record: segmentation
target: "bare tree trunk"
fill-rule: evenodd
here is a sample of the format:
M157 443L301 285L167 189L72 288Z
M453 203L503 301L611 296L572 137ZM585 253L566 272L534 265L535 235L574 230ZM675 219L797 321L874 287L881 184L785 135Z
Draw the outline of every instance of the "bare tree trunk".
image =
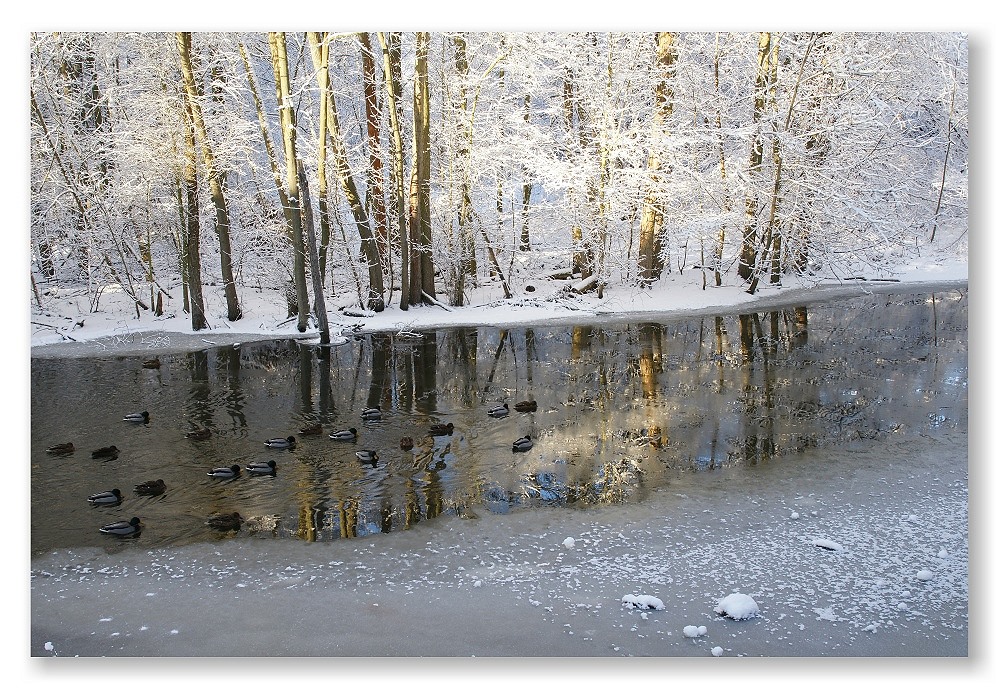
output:
M185 313L191 313L189 286L190 282L187 261L187 245L186 234L187 222L184 205L184 197L183 184L180 174L176 172L175 176L174 197L178 212L178 230L173 236L178 253L178 268L181 276L182 294L182 308ZM175 149L176 156L179 160L180 156Z
M391 197L396 214L396 222L399 235L401 258L401 286L400 309L407 310L409 305L410 279L409 275L410 254L405 211L403 148L399 117L399 112L401 88L398 81L399 63L398 34L391 34L387 37L385 33L377 32L383 58L383 71L385 75L392 143L392 165L390 178L392 189ZM393 48L394 35L395 43Z
M409 276L410 289L405 301L410 305L417 305L423 302L420 292L422 284L421 273L422 269L420 241L418 196L418 171L415 159L410 174L408 205L408 244L410 248L410 261Z
M487 253L492 270L499 278L506 298L509 299L513 296L508 282L504 274L500 265L491 241L486 232L485 228L480 226L481 233L485 244Z
M330 226L328 200L327 161L327 143L329 132L329 43L324 40L321 46L316 75L320 90L320 105L317 155L317 167L319 206L319 213L321 233L320 246L318 253L318 265L321 278L320 285L325 282L328 247L330 243Z
M576 133L582 150L588 151L590 147L589 117L575 95L574 75L569 68L565 72L563 87L563 111L565 124L569 133L574 135L574 122L576 122ZM574 224L571 229L574 248L572 270L580 273L582 279L588 278L593 274L594 260L592 242L589 235L580 224ZM584 218L588 222L592 219L590 204L594 191L593 180L587 180L585 202L576 201L578 206L582 205Z
M220 172L216 167L211 145L199 102L200 91L195 80L191 49L191 32L177 32L177 42L187 98L196 132L199 138L211 195L216 214L216 229L220 246L220 256L221 268L227 305L227 318L231 321L239 320L243 315L237 296L232 266L230 236L229 232L230 222Z
M244 47L241 43L239 47L241 56L244 62L249 88L255 104L259 127L275 185L282 207L282 211L285 216L289 229L291 225L288 197L282 181L282 175L267 124L267 118L257 86L252 67Z
M369 32L360 32L359 37L362 48L362 71L364 91L368 156L369 163L368 172L368 206L371 210L370 216L373 224L373 232L380 257L384 260L391 256L388 241L387 217L383 187L382 160L380 150L380 139L379 114L374 59ZM391 264L385 264L383 268L391 274Z
M760 185L763 168L763 139L760 128L767 104L767 96L771 86L772 35L768 32L760 32L758 38L758 56L754 95L754 104L752 118L754 128L748 172L751 184L745 202L745 222L738 271L739 276L746 281L752 278L757 259L758 247L758 189Z
M953 86L947 126L947 136L948 138L944 158L939 192L934 214L934 224L928 242L932 243L934 240L938 223L940 208L942 202L952 141L953 119L954 115L955 95L957 88L957 81Z
M611 111L606 109L603 115L600 135L597 143L599 152L599 171L596 183L595 198L597 206L596 221L598 233L597 242L596 270L598 278L597 283L597 297L603 300L606 277L606 264L609 241L608 228L608 205L606 192L610 179L610 155L608 139L608 134L614 126L614 115ZM614 48L613 39L609 37L607 64L606 96L610 98L613 81L613 64Z
M295 286L297 313L297 331L305 332L308 326L309 304L305 272L305 256L297 165L295 116L291 97L285 36L284 32L269 32L269 42L275 75L276 91L284 146L289 215L291 221L293 261L293 277Z
M659 187L662 164L655 150L649 153L647 168L650 173L650 187L646 194L641 215L638 254L638 275L641 286L647 286L660 277L663 268L662 253L662 241L663 221L662 204L654 188ZM674 42L674 34L670 32L657 32L656 37L656 66L662 77L656 88L656 106L653 125L656 132L655 141L658 136L667 134L666 123L672 111L672 91L668 80L672 79L676 53Z
M316 315L321 338L321 344L327 345L331 342L323 288L323 279L319 271L315 269L319 262L319 257L312 214L308 183L303 164L298 160L297 165L300 193L302 201L301 205L311 265L315 267L311 271L314 294L314 311Z
M764 234L760 241L759 247L754 248L755 261L751 274L750 283L747 289L748 294L754 294L759 283L760 276L765 269L769 253L772 249L777 220L777 208L781 179L782 158L778 140L777 123L772 120L771 145L771 159L774 176L768 202L768 215L764 227ZM776 104L777 54L777 42L771 42L771 54L767 59L769 72L768 81L768 94L767 105L773 108Z
M432 253L432 232L430 221L430 98L427 60L429 47L429 34L425 32L416 32L416 65L414 79L414 172L413 187L415 206L411 211L411 222L415 221L415 225L411 225L411 239L416 239L416 253L419 264L419 281L414 284L411 279L411 305L424 301L424 296L435 299L434 270Z
M199 206L195 140L190 105L185 98L182 114L184 121L183 129L185 142L184 153L184 162L182 171L184 196L186 201L186 212L182 207L186 220L185 239L186 261L190 298L192 330L197 331L207 327L201 277L200 256L200 233Z
M367 264L369 279L368 295L358 295L365 307L380 313L384 308L383 293L384 289L382 268L377 245L371 230L368 217L353 178L340 129L336 102L332 92L328 91L328 122L337 176L355 221L361 241L361 248ZM327 38L316 32L308 32L314 67L320 67L321 53L320 46Z
M523 252L530 251L529 217L528 214L533 184L526 182L522 184L521 221L521 228L519 250ZM524 103L525 109L523 117L526 127L529 121L530 109L530 94L525 96Z
M457 227L450 243L452 249L451 264L452 289L449 302L453 306L462 306L464 302L465 280L469 270L469 259L468 254L472 204L470 199L468 166L471 153L471 128L468 118L468 105L465 84L469 68L466 53L466 42L462 34L458 33L452 39L455 51L455 64L456 74L460 85L452 107L456 119L458 147L455 164L458 168L459 204Z
M727 215L731 208L727 180L724 142L721 117L721 108L717 104L716 113L716 127L718 135L719 155L719 167L720 177L725 195L723 211ZM716 248L713 256L714 262L714 273L715 283L717 287L722 285L721 268L726 237L726 228L724 222L720 228ZM716 34L716 46L713 67L715 94L717 103L721 103L721 96L719 86L719 47L718 34Z
M772 159L774 171L765 236L761 244L764 254L760 265L755 267L747 292L754 294L758 284L759 278L766 268L768 253L770 251L770 282L775 283L780 280L781 262L781 236L777 231L778 221L778 208L781 189L783 161L778 137L776 131L772 138ZM782 132L787 134L790 128L799 88L802 82L803 73L818 34L813 33L802 60L795 85L791 93ZM771 72L771 88L776 90L777 76L778 47L775 42L770 60ZM776 107L776 94L772 92L771 103Z

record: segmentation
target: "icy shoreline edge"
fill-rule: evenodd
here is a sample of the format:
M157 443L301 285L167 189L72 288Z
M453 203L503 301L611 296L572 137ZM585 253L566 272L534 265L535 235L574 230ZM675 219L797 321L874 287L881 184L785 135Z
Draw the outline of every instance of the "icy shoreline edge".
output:
M445 311L432 306L424 307L416 313L391 309L369 316L331 322L331 332L345 331L360 334L429 330L465 327L499 327L503 328L630 323L652 320L672 320L713 315L730 315L790 306L808 305L870 294L886 294L968 289L968 278L959 280L881 282L860 282L856 284L825 284L808 287L781 288L777 291L751 296L740 290L745 300L722 299L712 304L684 307L600 309L601 301L585 302L590 308L556 310L542 301L537 306L521 301L513 311L509 302L467 306L455 311ZM30 343L30 356L41 358L81 358L111 354L119 356L195 351L218 346L229 346L249 342L291 338L318 342L315 327L300 334L292 325L272 331L263 332L253 327L250 320L225 324L226 330L185 331L156 329L153 323L131 326L127 336L103 334L71 342ZM341 314L330 313L332 319Z

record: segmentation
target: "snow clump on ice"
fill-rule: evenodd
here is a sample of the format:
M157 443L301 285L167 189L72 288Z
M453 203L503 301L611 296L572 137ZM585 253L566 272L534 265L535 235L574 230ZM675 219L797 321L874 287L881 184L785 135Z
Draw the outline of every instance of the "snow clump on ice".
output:
M665 606L661 600L653 596L647 595L633 595L629 594L622 597L621 602L628 608L664 610Z
M689 638L696 638L707 634L708 631L706 626L687 625L683 629L684 635Z
M714 610L718 614L725 615L736 620L742 620L751 618L759 614L760 610L757 604L752 597L746 594L738 593L733 593L720 600Z
M917 572L916 576L919 580L924 581L928 581L934 577L933 573L928 569L922 569Z
M839 552L843 550L843 546L836 542L828 539L816 538L811 541L812 545L833 551Z
M567 537L561 544L568 549L574 548L575 544L575 539L571 537Z

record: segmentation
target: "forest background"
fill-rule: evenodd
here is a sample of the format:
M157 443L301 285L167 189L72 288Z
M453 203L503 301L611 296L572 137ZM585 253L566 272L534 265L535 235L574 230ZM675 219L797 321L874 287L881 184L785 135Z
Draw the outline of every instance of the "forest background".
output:
M328 339L327 311L360 314L428 305L462 307L484 286L508 301L532 292L541 279L566 279L566 294L649 287L672 272L700 271L703 288L739 283L750 294L789 275L808 280L893 279L894 270L924 251L968 251L968 36L959 32L449 32L361 32L34 32L30 34L31 284L35 308L68 293L85 296L95 312L108 291L125 292L139 316L181 304L194 332L207 327L204 290L223 292L228 322L242 319L241 292L271 293L302 333L314 326Z

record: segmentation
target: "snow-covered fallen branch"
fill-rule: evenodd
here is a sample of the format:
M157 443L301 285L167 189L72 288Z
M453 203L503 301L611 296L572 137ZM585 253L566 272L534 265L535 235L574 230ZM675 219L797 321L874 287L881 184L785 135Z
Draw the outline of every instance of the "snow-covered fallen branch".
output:
M33 325L45 328L48 328L54 331L61 337L68 340L76 342L77 340L74 338L61 331L59 327L53 325L31 321L29 322Z
M425 292L422 292L422 298L429 303L433 305L438 306L449 312L453 310L447 306Z
M591 275L591 276L575 283L570 286L570 289L577 294L581 294L595 288L598 283L598 279L597 275Z

